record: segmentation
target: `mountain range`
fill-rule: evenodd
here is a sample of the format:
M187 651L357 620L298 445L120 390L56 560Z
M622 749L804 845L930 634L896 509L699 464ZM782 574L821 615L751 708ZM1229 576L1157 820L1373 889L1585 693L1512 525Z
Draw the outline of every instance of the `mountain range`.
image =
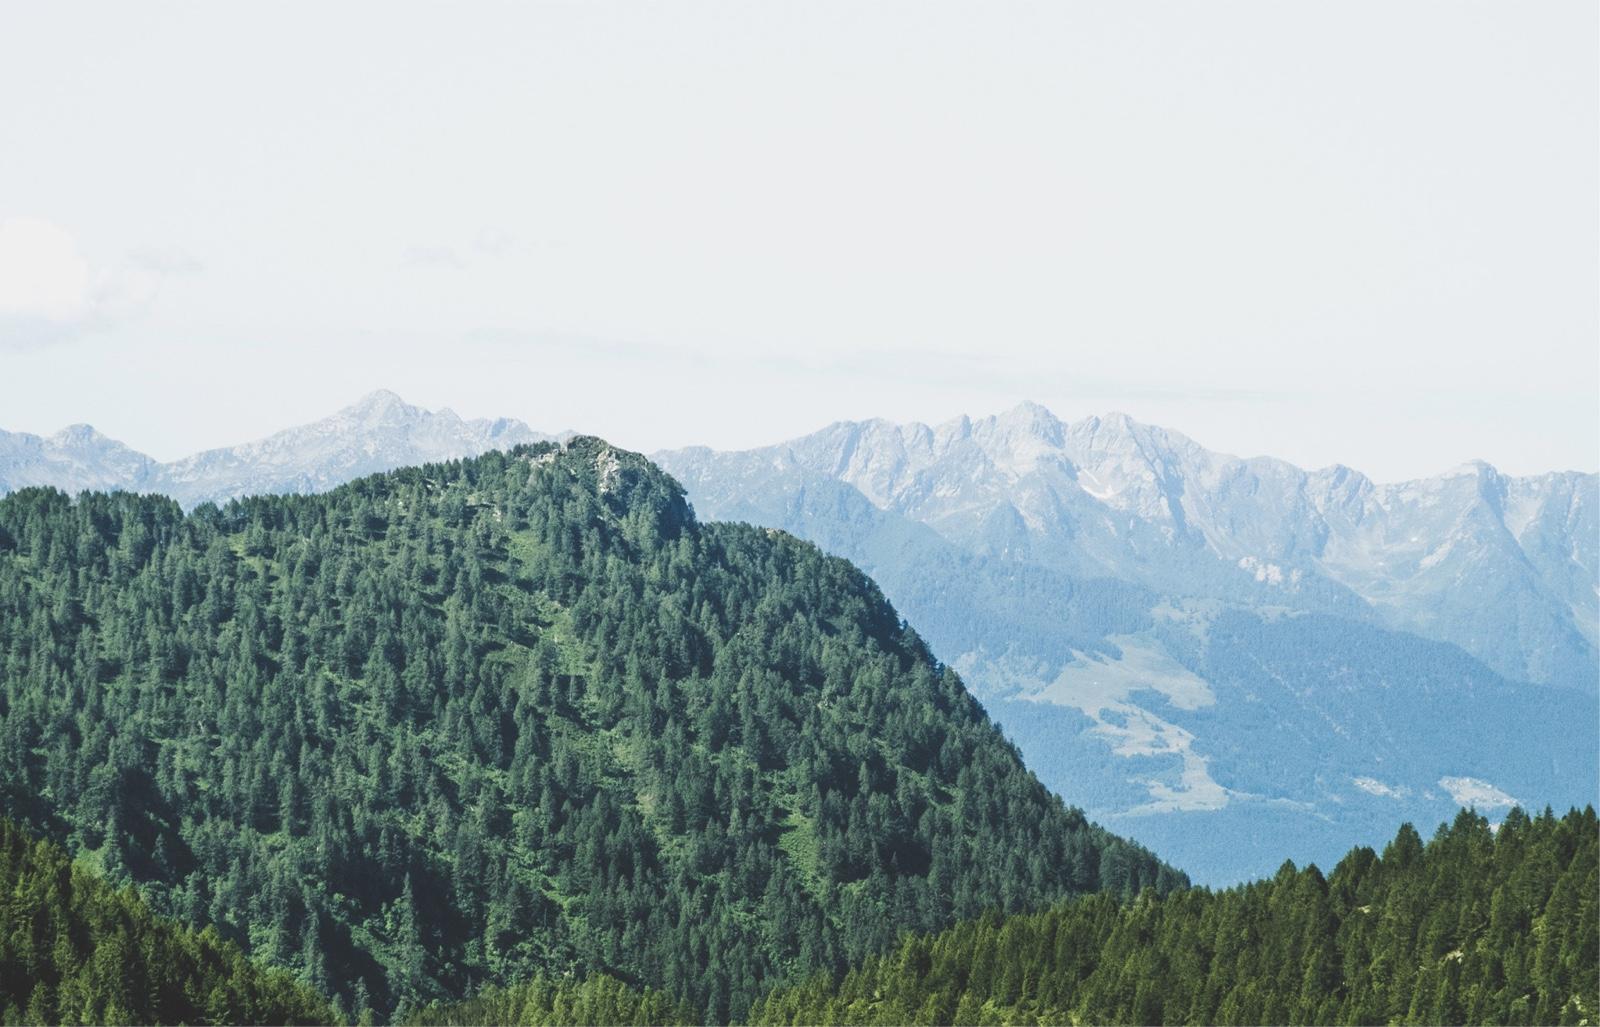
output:
M70 492L114 489L171 496L187 508L259 494L310 494L327 490L354 478L399 467L472 456L525 443L554 440L558 437L536 432L520 421L505 418L465 420L448 409L432 412L407 404L391 391L379 390L329 417L236 446L208 450L168 463L159 462L80 423L47 437L0 431L0 494L35 485L50 485Z
M1459 645L1510 679L1570 684L1594 675L1600 616L1600 507L1596 475L1567 472L1512 478L1479 461L1430 479L1382 485L1343 465L1310 472L1273 458L1242 459L1208 450L1178 433L1114 415L1063 423L1041 406L1025 404L1003 414L976 420L964 417L936 426L846 421L789 443L727 455L698 448L659 454L712 516L736 515L729 498L775 489L791 494L819 476L849 484L876 507L924 524L968 551L1049 568L1080 578L1107 577L1138 583L1156 591L1352 617Z
M1596 678L1600 588L1600 478L1571 471L1516 478L1477 462L1430 479L1382 485L1345 466L1306 471L1280 460L1219 455L1178 433L1115 415L1068 422L1027 403L999 415L936 425L842 422L788 443L735 453L696 448L656 454L703 516L785 529L861 566L986 705L1046 783L1102 821L1152 847L1202 881L1224 883L1271 871L1283 857L1331 860L1357 841L1378 842L1401 820L1439 821L1458 803L1486 810L1591 800L1596 782ZM547 439L518 420L464 421L448 411L429 413L380 391L328 419L248 444L161 465L80 425L48 439L0 433L0 491L31 485L163 492L189 507L261 492L316 492L372 471Z

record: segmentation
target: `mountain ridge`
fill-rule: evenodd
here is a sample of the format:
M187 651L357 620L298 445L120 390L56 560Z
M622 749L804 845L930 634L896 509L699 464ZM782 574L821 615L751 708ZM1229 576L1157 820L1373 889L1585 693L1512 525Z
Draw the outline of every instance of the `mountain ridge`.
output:
M1600 475L1569 471L1510 477L1477 460L1431 478L1382 485L1343 464L1309 471L1275 458L1216 454L1176 431L1142 424L1122 413L1065 423L1037 404L1026 403L987 418L958 417L936 426L881 421L839 422L784 444L722 453L698 446L656 454L672 471L702 481L768 472L780 463L836 478L856 488L876 506L906 515L969 547L1029 543L1030 557L1079 576L1121 576L1164 592L1283 603L1351 616L1371 615L1387 625L1459 644L1510 677L1545 682L1586 673L1600 640L1600 546ZM1482 624L1483 595L1515 608L1500 624ZM994 539L988 519L1010 506L1014 540ZM1574 651L1575 657L1552 656L1540 647ZM1463 580L1471 594L1457 598Z
M1153 431L1224 459L1246 463L1264 462L1289 468L1311 476L1335 481L1350 480L1379 489L1417 484L1482 471L1506 480L1520 482L1541 479L1600 479L1600 472L1560 469L1518 475L1508 474L1487 460L1472 457L1434 475L1380 482L1352 466L1339 461L1317 468L1303 467L1283 458L1266 455L1244 457L1207 448L1183 432L1140 421L1121 411L1087 415L1077 421L1060 421L1047 407L1032 401L1024 401L1000 413L977 418L964 414L935 423L916 421L898 422L885 418L834 421L799 440L855 425L901 429L933 435L948 427L962 426L969 431L974 423L997 420L1020 411L1044 415L1062 426L1122 424ZM392 404L403 410L485 429L491 435L530 433L534 441L550 441L573 437L577 432L570 430L552 433L536 431L521 419L512 417L463 418L447 406L432 411L409 403L390 389L377 388L329 416L235 444L214 446L163 462L97 430L91 423L75 422L47 435L0 428L0 442L19 446L47 444L59 449L70 443L87 442L99 447L120 449L155 466L181 465L211 454L255 449L268 441L329 422L341 417ZM652 451L672 454L751 453L792 445L796 438L773 444L726 449L702 445L690 445ZM0 489L12 491L19 487L0 477ZM11 454L0 450L0 458Z
M537 432L520 420L509 418L463 419L447 407L434 412L408 404L392 391L379 388L330 416L243 443L208 449L161 463L85 425L73 425L48 437L0 431L0 494L30 485L53 485L71 493L85 489L114 489L171 496L187 508L262 493L306 494L328 490L362 475L438 460L478 455L491 450L570 437Z

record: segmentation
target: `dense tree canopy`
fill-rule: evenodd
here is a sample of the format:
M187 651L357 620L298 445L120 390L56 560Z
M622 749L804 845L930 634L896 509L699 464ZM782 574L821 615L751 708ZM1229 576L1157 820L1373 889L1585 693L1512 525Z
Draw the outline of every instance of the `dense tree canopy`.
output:
M510 988L491 988L463 1002L430 1004L413 1011L404 1022L415 1027L472 1027L476 1025L500 1025L504 1027L607 1027L611 1025L658 1027L695 1025L700 1022L686 1004L674 1001L659 991L635 988L605 973L582 978L551 978L542 974L527 982Z
M891 947L904 930L931 931L990 909L1018 912L1084 892L1165 892L1185 882L1144 850L1097 829L1042 788L961 685L855 568L777 531L696 522L675 483L639 457L582 439L366 478L321 497L263 497L184 513L163 498L26 490L0 500L0 797L11 815L96 863L113 881L137 881L158 911L217 931L332 996L345 1016L383 1015L544 975L604 973L687 1000L699 1017L738 1019L770 984L844 966Z
M1169 1024L1594 1023L1600 1007L1600 885L1597 874L1600 828L1592 807L1557 819L1549 811L1533 819L1514 809L1494 831L1483 817L1466 810L1427 843L1407 824L1380 856L1367 847L1354 850L1328 875L1286 864L1274 878L1220 892L1198 889L1122 902L1110 895L1071 900L1047 912L1003 917L991 914L938 934L910 937L891 953L869 959L837 983L823 975L757 1002L750 1019L757 1024L954 1024L1046 1023Z
M0 818L0 1024L99 1023L321 1024L331 1022L329 1005L283 971L261 969L209 928L199 933L155 916L132 889L114 889L82 866L72 864L60 847L34 839Z

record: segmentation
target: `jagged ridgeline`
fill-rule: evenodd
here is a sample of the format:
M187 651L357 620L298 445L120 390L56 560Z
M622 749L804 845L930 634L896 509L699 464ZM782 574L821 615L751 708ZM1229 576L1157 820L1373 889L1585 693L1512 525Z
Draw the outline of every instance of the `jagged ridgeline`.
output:
M0 1021L6 1024L97 1023L238 1023L325 1024L333 1017L327 1003L283 970L260 968L209 929L197 932L154 915L133 889L114 889L84 867L74 865L58 846L31 838L0 817Z
M889 949L904 930L933 930L991 908L1016 912L1080 892L1170 890L1184 880L1145 851L1098 829L1043 788L965 690L858 570L778 531L696 522L677 484L644 459L590 438L369 477L319 497L261 497L185 514L164 498L26 490L0 501L0 785L9 814L58 839L115 880L136 880L159 911L216 928L261 957L293 968L353 1017L368 1008L380 1016L546 974L601 972L662 991L714 1020L742 1016L765 987Z

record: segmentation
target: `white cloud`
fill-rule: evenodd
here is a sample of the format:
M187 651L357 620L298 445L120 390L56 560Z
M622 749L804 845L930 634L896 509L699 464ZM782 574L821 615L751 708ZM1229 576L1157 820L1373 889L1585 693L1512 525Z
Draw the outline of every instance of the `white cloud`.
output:
M176 249L143 249L135 251L120 263L97 268L79 249L74 236L50 221L28 217L0 218L0 348L30 348L64 340L85 331L126 320L143 312L156 297L166 277L198 273L203 266L191 255Z
M57 321L80 317L89 302L91 287L90 264L79 252L73 237L49 221L31 218L0 219L0 316Z
M1394 799L1402 799L1409 795L1409 789L1399 786L1390 786L1376 779L1368 777L1355 777L1352 782L1357 788L1372 795Z
M1447 791L1458 805L1474 807L1480 809L1489 809L1514 806L1518 804L1516 799L1500 789L1485 781L1469 777L1444 777L1439 780L1440 786Z

